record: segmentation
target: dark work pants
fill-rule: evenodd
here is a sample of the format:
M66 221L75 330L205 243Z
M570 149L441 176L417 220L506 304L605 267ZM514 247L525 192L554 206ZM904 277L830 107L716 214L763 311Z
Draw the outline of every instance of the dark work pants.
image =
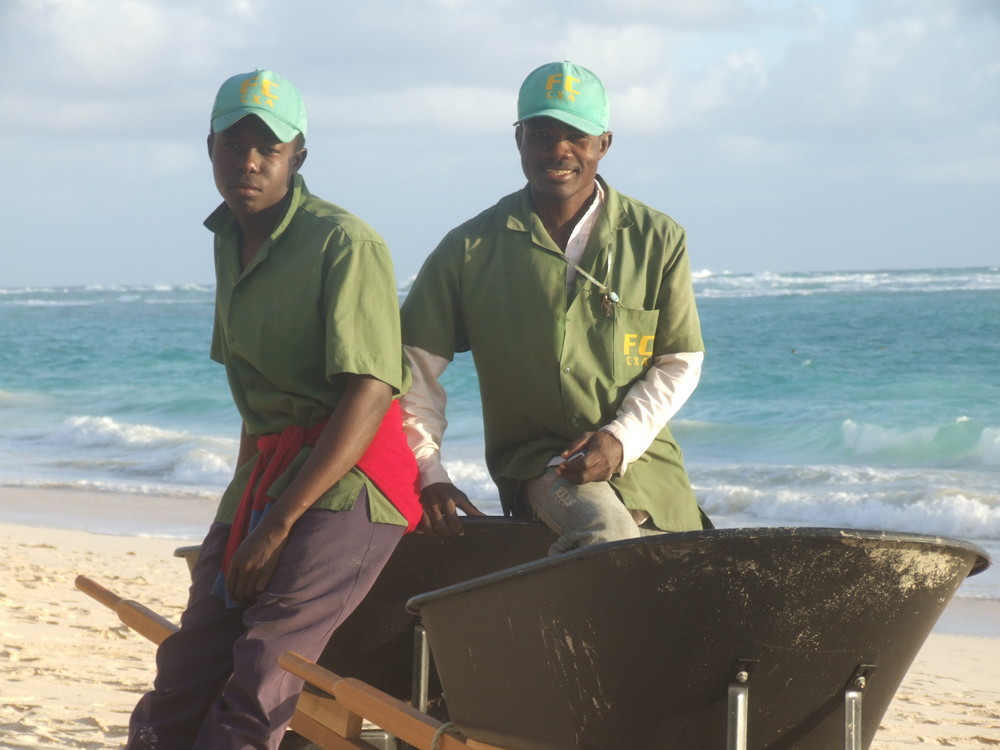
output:
M308 510L295 524L267 589L248 607L228 609L211 591L219 570L230 526L213 523L204 541L192 578L188 605L181 619L181 629L163 642L157 652L157 674L153 690L141 698L131 717L127 749L136 750L261 750L277 748L293 712L303 682L277 666L277 658L289 649L313 660L318 658L333 632L367 594L402 535L404 527L369 522L367 492L363 489L351 511Z

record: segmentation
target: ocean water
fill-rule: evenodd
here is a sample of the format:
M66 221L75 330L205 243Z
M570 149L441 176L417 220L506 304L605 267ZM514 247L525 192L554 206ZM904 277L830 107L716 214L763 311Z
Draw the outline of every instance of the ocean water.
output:
M718 526L821 526L913 532L959 539L983 546L997 561L991 570L964 583L959 596L1000 600L1000 272L999 267L916 271L760 274L696 273L695 284L708 354L700 387L673 422L699 500ZM0 288L0 486L92 490L134 500L114 529L146 534L147 500L167 495L178 509L204 508L208 518L233 469L240 429L222 368L208 359L214 292L210 286L152 287ZM499 512L498 498L485 470L477 383L470 357L459 356L446 373L450 424L445 447L446 464L456 481L484 511ZM40 515L33 522L103 529L100 514ZM164 528L163 533L200 535L200 528Z

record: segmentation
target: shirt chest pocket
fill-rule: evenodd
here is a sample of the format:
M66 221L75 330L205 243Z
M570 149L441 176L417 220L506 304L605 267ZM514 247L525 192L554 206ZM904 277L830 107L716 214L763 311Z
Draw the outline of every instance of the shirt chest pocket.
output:
M612 343L613 373L616 384L625 384L644 374L653 360L655 339L660 311L625 308L618 305L614 311L613 339Z

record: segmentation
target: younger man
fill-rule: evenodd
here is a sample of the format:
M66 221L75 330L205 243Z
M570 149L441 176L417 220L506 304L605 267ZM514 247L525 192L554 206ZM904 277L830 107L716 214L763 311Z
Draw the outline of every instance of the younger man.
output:
M403 437L396 395L404 390L396 288L389 253L382 239L360 219L310 194L298 172L305 160L306 112L297 88L271 70L260 70L231 77L220 87L212 112L208 148L222 204L204 223L215 235L217 294L211 357L225 365L232 394L243 421L236 472L203 543L181 628L159 646L155 689L140 700L131 718L128 747L150 750L276 748L293 713L302 682L277 667L277 656L289 649L317 659L331 634L366 594L402 535L420 520L416 465Z

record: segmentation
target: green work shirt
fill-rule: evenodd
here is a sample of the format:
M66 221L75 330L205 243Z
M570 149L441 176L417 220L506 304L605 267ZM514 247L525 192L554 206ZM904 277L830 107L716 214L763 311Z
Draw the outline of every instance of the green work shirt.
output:
M300 175L295 175L287 209L271 235L243 271L239 259L240 230L234 214L223 203L204 223L215 234L216 304L211 357L225 366L235 404L251 437L277 433L291 425L310 427L330 416L345 392L342 372L371 376L391 386L398 394L408 386L408 371L404 371L401 352L397 290L390 255L382 238L366 223L341 208L310 195ZM356 466L317 500L313 507L339 510L350 509L362 486L367 486L373 521L405 526L406 520ZM216 521L231 523L256 459L240 466L220 502ZM275 500L302 467L312 448L306 446L267 492Z
M511 509L518 482L540 475L549 461L577 437L611 422L631 386L646 373L655 355L703 350L683 229L669 217L611 189L602 182L607 202L593 229L579 265L620 298L620 305L605 305L605 291L577 273L572 293L567 296L565 260L532 208L527 186L449 233L426 261L402 306L403 342L451 360L455 352L471 350L478 374L483 405L487 465L506 507ZM662 430L646 453L629 465L625 474L611 480L627 508L648 511L659 529L675 531L701 528L701 518L678 447L668 427Z

